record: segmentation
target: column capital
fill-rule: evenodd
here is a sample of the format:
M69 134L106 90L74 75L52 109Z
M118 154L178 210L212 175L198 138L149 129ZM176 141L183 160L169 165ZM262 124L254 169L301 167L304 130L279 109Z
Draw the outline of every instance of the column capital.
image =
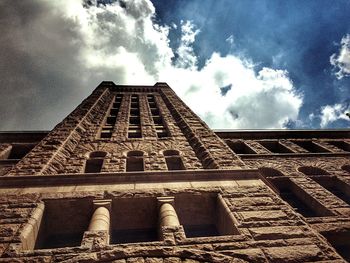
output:
M171 196L160 196L162 197L157 197L157 205L159 209L160 207L161 206L166 203L171 204L172 206L174 205L174 201L175 197Z
M109 212L111 212L111 209L112 199L96 199L94 200L93 201L93 206L94 210L95 210L100 207L104 207L104 208L108 209Z

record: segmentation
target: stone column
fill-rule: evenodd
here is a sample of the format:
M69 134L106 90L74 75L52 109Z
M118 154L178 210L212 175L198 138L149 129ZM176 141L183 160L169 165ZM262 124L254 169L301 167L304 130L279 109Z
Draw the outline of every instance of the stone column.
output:
M179 220L177 216L176 212L172 204L167 202L163 202L165 203L160 204L159 212L160 226L178 226L180 225Z
M101 207L103 206L96 208L90 221L90 225L89 226L88 231L109 231L110 225L110 214L109 210L105 207Z
M164 241L165 244L170 245L175 245L177 241L175 240L185 238L185 234L183 228L180 224L177 214L174 208L174 197L158 197L159 220L159 235L160 239Z
M110 220L111 200L94 200L93 202L94 208L94 212L91 218L89 226L87 231L85 231L82 243L82 246L88 247L94 249L98 249L102 246L109 244L110 236Z

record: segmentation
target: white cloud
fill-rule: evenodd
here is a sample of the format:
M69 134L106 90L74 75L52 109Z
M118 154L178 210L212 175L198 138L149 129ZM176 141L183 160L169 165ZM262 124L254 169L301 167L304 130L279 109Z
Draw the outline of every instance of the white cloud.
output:
M200 32L198 29L195 29L195 25L190 21L181 21L181 32L182 32L180 44L176 52L178 56L178 57L175 64L177 67L184 68L192 69L196 68L197 62L197 58L194 52L192 45L194 43L196 35Z
M344 104L335 104L333 105L327 105L321 108L321 113L320 115L321 121L320 125L322 129L323 128L327 127L329 124L333 122L341 119L345 120L349 120L349 117L345 114L350 111L350 107L348 105Z
M299 109L302 103L301 97L296 94L292 83L286 71L264 68L256 74L253 65L234 56L230 55L224 57L217 53L214 53L201 70L196 69L188 70L176 68L171 68L164 75L168 82L193 110L203 118L211 127L218 128L283 128L287 121L297 119ZM222 97L220 88L231 85L231 89Z
M330 58L330 62L334 67L337 71L338 70L335 74L338 79L342 79L343 77L350 76L350 34L345 35L340 42L341 46L338 54L333 54Z
M40 120L32 122L29 128L36 127L42 123L47 123L47 119L58 121L57 113L61 114L60 119L94 88L101 80L112 80L120 84L153 84L157 81L166 81L189 105L199 115L213 128L283 128L287 121L296 120L302 101L286 71L267 68L255 72L255 65L248 60L231 55L222 56L218 53L213 53L200 70L197 65L198 59L193 48L196 37L200 32L192 22L184 21L179 25L182 33L178 49L172 50L169 44L169 31L177 25L161 26L154 21L155 9L150 0L134 0L116 1L111 4L85 6L83 0L55 1L46 0L36 1L28 0L24 3L19 1L15 10L28 11L28 3L35 3L31 8L38 12L28 17L30 26L23 28L19 25L8 24L21 16L21 13L12 13L4 9L2 16L8 18L8 23L0 27L8 31L12 41L0 42L2 48L5 42L8 46L7 51L14 54L20 49L31 55L29 63L20 66L33 70L32 63L41 65L37 79L50 72L45 82L33 81L31 72L22 71L15 65L10 69L17 79L0 84L4 86L26 84L27 97L22 93L28 104L32 102L28 99L34 91L45 99L59 85L59 92L49 101L37 103L37 109L32 111L32 115L40 116L41 111L49 113ZM68 100L70 104L65 107L56 99L59 95L61 100ZM3 127L13 127L12 123L3 118ZM221 93L221 87L231 87L224 97ZM5 6L11 10L14 1L5 1ZM18 122L27 119L26 116L18 116ZM9 106L8 101L3 101L3 107ZM226 41L234 40L233 36ZM47 88L49 82L52 89ZM38 56L32 54L40 54L38 63ZM18 56L18 61L24 58Z

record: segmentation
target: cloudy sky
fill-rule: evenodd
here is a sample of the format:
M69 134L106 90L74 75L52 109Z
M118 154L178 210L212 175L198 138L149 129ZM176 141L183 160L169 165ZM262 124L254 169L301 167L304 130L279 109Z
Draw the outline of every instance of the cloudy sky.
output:
M248 129L279 128L344 128L350 126L350 120L345 114L350 108L350 0L306 0L282 1L274 0L66 0L0 0L0 130L34 130L51 129L79 104L102 80L111 80L118 84L153 84L158 81L166 81L187 104L213 128Z

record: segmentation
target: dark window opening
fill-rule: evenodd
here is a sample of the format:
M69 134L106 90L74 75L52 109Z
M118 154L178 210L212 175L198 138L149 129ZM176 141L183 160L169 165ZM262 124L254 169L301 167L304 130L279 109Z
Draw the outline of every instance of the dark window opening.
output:
M315 199L298 186L288 178L276 177L278 178L273 178L267 179L277 191L278 195L292 207L295 211L299 213L305 217L309 217L328 216L333 214L328 210Z
M340 149L345 151L350 152L350 144L344 141L328 141L326 142Z
M148 100L148 103L151 113L153 121L155 125L156 133L158 138L164 138L169 136L169 132L164 123L158 107L156 103L153 95L149 95L147 96Z
M342 231L338 231L322 233L320 234L324 235L327 240L333 247L337 252L340 255L347 261L350 262L350 231L344 231L346 230Z
M198 237L218 236L220 235L215 225L195 225L197 226L190 225L186 225L188 226L184 226L184 228L186 235L187 238Z
M181 158L178 151L174 150L166 150L168 151L164 151L163 155L164 154L168 170L185 170L185 168Z
M151 108L157 108L157 106L155 102L149 102L150 109Z
M317 167L307 166L302 166L304 167L300 167L299 166L298 171L308 176L317 175L328 175L330 174L326 171L322 169Z
M158 116L160 113L159 114L159 109L157 108L151 108L151 111L152 115Z
M323 187L336 196L345 202L350 205L350 186L336 177L313 176L311 178Z
M104 157L105 157L107 153L102 151L96 151L90 153L89 158L86 162L85 169L85 173L99 173L102 169L102 168L104 161Z
M157 137L160 138L164 138L168 137L168 134L166 130L162 130L164 131L157 131Z
M139 116L140 114L140 112L138 108L131 108L130 111L130 115L133 116Z
M133 139L143 138L142 137L142 135L140 131L129 131L128 136L128 138Z
M137 138L142 138L141 124L140 113L139 104L139 100L137 95L133 95L131 96L130 109L129 125L128 130L128 138L132 139Z
M11 148L10 152L7 158L10 159L21 159L34 148L36 144L13 144Z
M166 157L166 162L168 170L184 170L185 168L182 161L181 157L177 156L179 157Z
M283 177L284 175L283 173L276 169L268 167L262 167L258 169L263 176L268 177Z
M324 153L329 152L328 150L324 148L319 145L318 145L311 141L292 141L293 143L298 145L299 146L303 148L311 153Z
M111 244L145 242L158 241L158 213L157 202L155 198L121 198L113 201L112 211L111 232Z
M113 103L113 108L118 108L116 109L120 108L121 103L120 102L117 102Z
M349 173L350 173L350 165L344 165L340 168L343 170Z
M85 172L86 173L99 173L101 171L103 164L103 159L89 159L86 161Z
M163 125L163 122L161 117L159 116L155 117L153 117L153 120L156 125Z
M116 117L114 116L111 116L107 117L107 119L106 124L110 125L114 125L116 122Z
M118 114L119 109L112 108L110 111L110 116L117 116Z
M230 148L231 148L234 153L239 154L257 154L252 149L243 142L238 141L234 142L228 141L227 143Z
M105 131L103 130L100 135L100 138L111 138L112 136L112 132L108 131Z
M129 125L128 134L128 138L142 138L141 127L138 125Z
M198 195L184 194L180 194L175 197L175 209L179 218L180 224L184 226L185 233L187 238L196 237L208 237L215 236L234 235L239 233L231 217L229 216L230 212L223 204L224 201L217 196L217 194L204 194Z
M127 172L132 171L144 171L143 152L141 151L130 151L132 152L128 152L127 156L126 169Z
M85 231L87 230L92 213L92 204L91 200L84 199L70 200L65 199L65 200L59 199L61 200L52 200L45 202L45 206L43 218L40 225L38 236L36 240L35 249L48 249L64 247L73 247L80 246Z
M114 103L113 102L112 107L110 110L109 114L106 118L105 122L102 128L99 136L103 139L107 139L112 137L112 134L117 121L117 117L119 110L120 105L122 98L122 96L121 95L117 95L117 96ZM118 103L117 101L118 98Z
M292 151L280 143L281 142L275 141L259 141L259 143L271 152L274 153L293 153L293 151Z
M140 123L140 118L138 117L130 117L129 119L129 123L132 124L134 124L139 125Z

